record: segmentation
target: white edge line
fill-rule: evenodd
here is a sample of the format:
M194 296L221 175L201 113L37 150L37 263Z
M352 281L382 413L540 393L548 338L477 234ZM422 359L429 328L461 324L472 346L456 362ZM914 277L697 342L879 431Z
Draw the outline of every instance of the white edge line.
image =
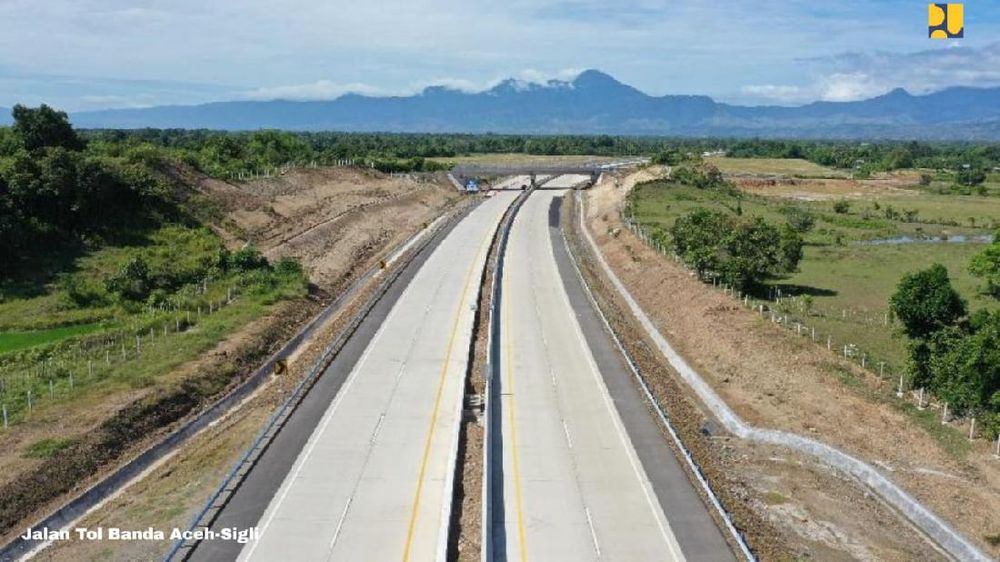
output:
M715 509L724 522L729 533L739 546L742 553L747 560L752 561L756 560L742 536L735 527L729 515L722 506L720 501L710 486L666 415L654 397L631 360L622 343L617 336L597 302L589 286L586 282L564 235L563 243L571 258L572 263L591 302L594 309L603 322L608 333L617 346L650 404L652 405L676 446L681 451L686 462ZM581 229L586 229L583 210L583 199L577 191L576 197ZM589 237L589 233L584 230L584 235Z
M593 522L591 512L589 508L585 506L585 512L593 543L594 548L598 559L602 558L601 557L601 552L600 547L595 528Z
M398 303L412 285L408 284L388 315L382 322L376 334L369 343L362 357L353 367L348 379L338 391L332 406L327 410L319 426L311 434L306 447L298 456L291 474L285 477L275 503L273 498L262 518L264 522L260 529L259 536L263 538L271 522L280 508L291 488L332 419L334 414L348 393L374 348L384 333L386 327L392 318L399 310ZM251 541L242 551L238 560L247 560L251 559L256 548L263 540Z
M656 520L664 540L674 555L674 560L683 561L685 557L659 503L653 500L655 496L649 479L641 465L638 461L634 446L626 431L601 375L589 345L586 341L571 303L564 284L561 285L563 290L559 291L572 319L572 329L585 352L585 356L592 375L601 393L606 408L611 417L630 464L642 490L647 503ZM556 265L555 257L553 252L552 265ZM550 251L554 250L550 244Z

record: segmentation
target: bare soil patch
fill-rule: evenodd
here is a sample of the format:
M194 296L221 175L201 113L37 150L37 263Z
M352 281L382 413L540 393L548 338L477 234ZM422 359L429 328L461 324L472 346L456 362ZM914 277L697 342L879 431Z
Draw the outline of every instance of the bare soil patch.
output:
M270 259L288 256L298 258L306 268L312 282L327 291L343 286L345 278L363 268L358 257L380 259L382 254L438 215L461 196L443 175L429 175L418 179L389 176L373 170L354 168L294 169L283 175L237 185L206 178L198 180L199 189L221 203L226 214L218 230L235 245L251 241Z
M837 178L803 178L784 175L741 173L724 174L726 178L747 192L767 196L809 201L818 201L840 199L862 200L867 199L905 198L917 196L921 193L914 189L919 180L919 175L912 171L900 171L881 174L869 179Z

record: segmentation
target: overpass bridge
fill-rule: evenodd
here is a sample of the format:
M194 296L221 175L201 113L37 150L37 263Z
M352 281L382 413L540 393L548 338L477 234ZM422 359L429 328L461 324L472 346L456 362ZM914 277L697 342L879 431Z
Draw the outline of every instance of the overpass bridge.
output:
M529 176L533 184L536 177L541 176L556 177L562 175L587 175L591 177L591 181L595 182L602 172L624 167L647 163L648 157L624 159L612 162L593 162L560 164L552 163L480 164L460 164L453 168L449 174L456 180L457 185L464 186L468 180L473 179L519 176Z

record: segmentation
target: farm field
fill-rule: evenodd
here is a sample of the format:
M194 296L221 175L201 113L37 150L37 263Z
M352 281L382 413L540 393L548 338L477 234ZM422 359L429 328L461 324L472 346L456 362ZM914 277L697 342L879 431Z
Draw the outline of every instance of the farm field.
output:
M705 157L706 162L719 168L725 174L752 174L785 175L797 177L818 178L845 178L849 176L847 172L833 168L819 165L803 159L779 158L734 158L714 156Z
M776 224L784 223L792 216L811 215L815 225L803 236L806 246L797 272L780 279L773 279L753 297L766 299L779 293L785 298L771 306L816 330L821 341L831 337L835 345L856 344L860 352L885 363L889 373L900 372L906 361L906 341L888 314L888 300L902 275L940 263L946 267L956 288L968 302L970 310L997 307L997 301L980 294L980 281L968 272L970 258L981 249L1000 220L1000 198L986 196L944 195L915 190L872 190L868 196L805 198L743 188L738 194L717 190L703 190L662 180L638 185L630 198L635 218L650 229L668 230L677 218L701 207L759 217ZM805 168L798 161L734 159L721 169L757 173ZM847 204L846 212L835 212L836 203ZM809 185L795 185L799 194Z

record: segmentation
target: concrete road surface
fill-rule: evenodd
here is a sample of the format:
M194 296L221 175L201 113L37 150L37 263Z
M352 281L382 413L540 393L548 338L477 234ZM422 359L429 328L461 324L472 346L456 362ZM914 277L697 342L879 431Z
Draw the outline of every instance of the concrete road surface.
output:
M481 204L443 240L405 289L333 400L258 523L262 538L244 547L240 560L325 560L432 561L442 556L445 548L466 369L477 294L491 238L502 215L517 193L500 193Z
M562 189L573 188L577 186L588 182L592 179L590 175L578 174L564 174L555 177L541 184L541 188L546 189Z
M677 462L640 397L584 295L578 278L570 279L565 248L552 245L559 214L549 211L554 199L568 192L546 190L533 193L517 216L510 237L506 259L501 312L501 348L502 516L494 520L494 551L498 560L524 561L595 560L645 561L682 560L734 560L731 551ZM685 536L679 537L665 511L672 511ZM573 303L566 287L572 286ZM646 472L655 472L653 483Z

